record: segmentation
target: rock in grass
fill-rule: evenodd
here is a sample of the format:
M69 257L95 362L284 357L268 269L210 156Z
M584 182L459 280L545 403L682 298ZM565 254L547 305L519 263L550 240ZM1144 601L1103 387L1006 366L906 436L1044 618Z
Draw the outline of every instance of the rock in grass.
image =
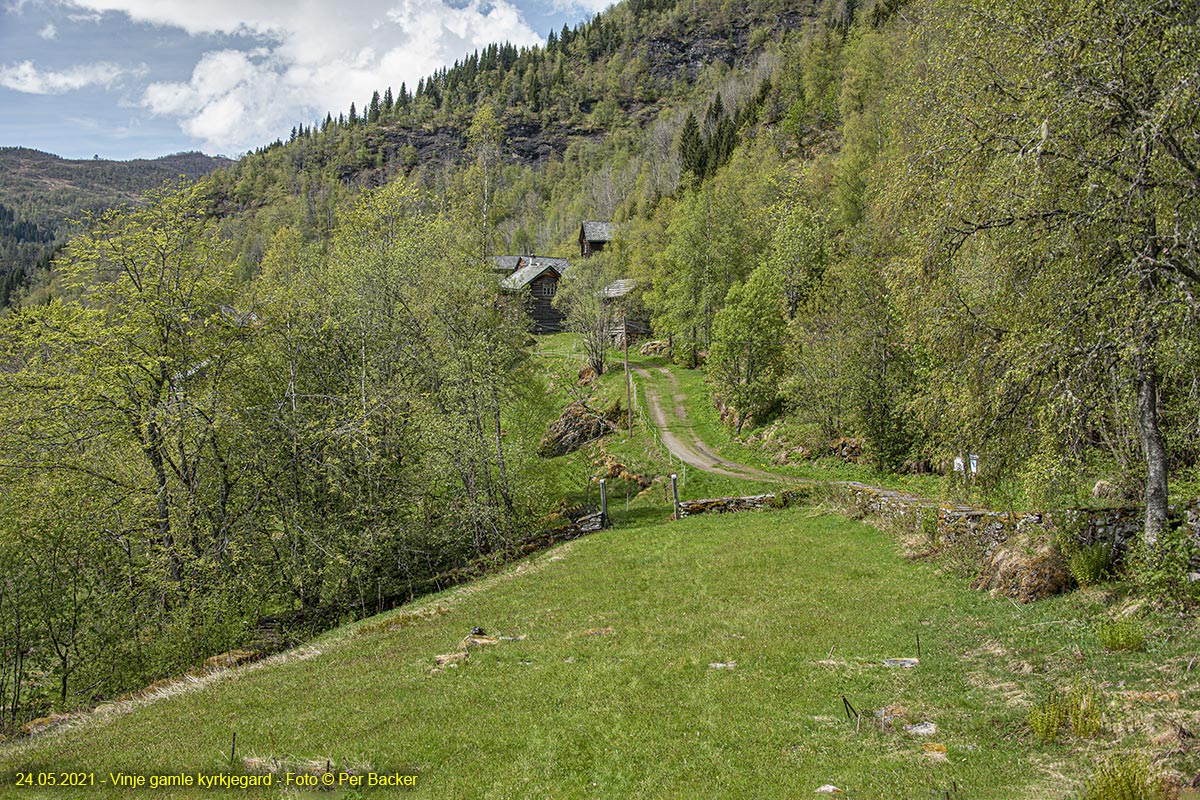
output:
M738 665L735 659L728 662L714 662L707 665L712 669L733 669Z
M844 794L843 790L831 784L827 784L821 786L815 790L815 793Z
M1074 581L1065 558L1048 538L1036 539L1020 534L997 547L986 564L971 584L972 588L989 591L993 596L1004 596L1026 603L1061 593L1070 589Z
M542 457L550 458L574 452L590 442L617 429L621 414L619 402L607 410L600 412L577 400L566 407L560 417L551 424L540 442L538 452Z
M458 651L454 652L435 656L435 663L438 667L443 668L461 663L465 663L469 658L469 654L465 651Z
M908 725L904 727L905 732L911 735L918 736L929 736L934 735L937 731L936 725L928 721L924 721L919 723Z
M874 711L874 716L880 721L880 725L884 727L889 727L894 726L897 721L901 721L907 713L905 709L898 705L890 705Z
M478 647L498 644L499 640L493 637L471 634L463 639L460 646L463 648Z
M891 667L900 667L906 669L910 669L919 665L919 659L913 658L890 658L888 659L884 659L882 663L886 666Z

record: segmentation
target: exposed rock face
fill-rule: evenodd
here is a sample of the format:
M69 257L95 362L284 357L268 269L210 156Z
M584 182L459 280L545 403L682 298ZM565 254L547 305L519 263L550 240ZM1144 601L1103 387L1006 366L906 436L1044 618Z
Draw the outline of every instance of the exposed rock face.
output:
M756 19L749 15L735 16L728 21L703 23L686 36L656 36L647 41L644 52L648 68L655 79L664 82L679 80L694 81L708 65L720 60L731 67L737 64L741 56L749 50L749 41L754 28L762 23L762 19ZM817 3L810 8L786 10L772 20L778 29L796 29L815 16Z
M1033 539L1026 535L1018 535L1003 543L994 550L989 560L972 584L972 588L989 590L993 596L1001 595L1026 603L1064 592L1072 588L1073 580L1065 558L1048 539Z
M577 450L586 444L618 428L618 422L622 419L623 413L618 403L606 411L601 412L588 407L584 403L576 401L568 405L557 420L550 425L539 446L539 455L549 458L567 454Z

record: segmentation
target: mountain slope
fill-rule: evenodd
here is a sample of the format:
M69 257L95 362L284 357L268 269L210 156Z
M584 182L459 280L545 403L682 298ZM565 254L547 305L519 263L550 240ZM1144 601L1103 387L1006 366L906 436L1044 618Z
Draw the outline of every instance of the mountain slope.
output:
M40 262L45 266L51 253L69 237L73 222L85 214L136 201L144 191L181 176L196 179L234 162L194 152L174 154L151 160L118 161L65 159L40 151L18 147L0 147L0 308L8 304L10 293L25 282Z

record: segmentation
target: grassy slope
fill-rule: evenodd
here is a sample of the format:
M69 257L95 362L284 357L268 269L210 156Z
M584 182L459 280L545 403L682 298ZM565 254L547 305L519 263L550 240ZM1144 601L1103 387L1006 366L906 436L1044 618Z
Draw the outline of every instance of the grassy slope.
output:
M820 784L835 783L856 798L923 798L956 782L964 798L1067 797L1094 754L1144 744L1149 720L1181 713L1175 705L1129 707L1128 691L1176 688L1183 707L1197 707L1185 670L1197 637L1184 631L1152 640L1149 653L1120 656L1102 654L1087 622L1100 595L1079 593L1021 609L970 591L925 563L904 561L886 535L862 524L797 511L706 518L605 532L547 552L503 574L422 602L419 607L440 611L410 624L387 626L413 608L341 629L314 643L319 656L243 671L194 691L0 750L0 774L43 764L56 769L156 773L221 769L235 730L241 754L355 762L421 772L416 797L808 797ZM1108 721L1100 740L1037 745L1023 723L1028 701L1076 674L1126 683L1109 691ZM934 763L923 755L920 741L901 732L880 733L870 722L870 709L903 705L908 719L935 721L950 762ZM474 624L498 634L527 637L474 652L468 665L430 675L434 655L452 651ZM915 634L921 633L923 663L911 672L883 667L880 658L913 655ZM842 716L843 693L868 717L858 732ZM0 785L2 797L67 797L71 794L21 791ZM97 789L87 797L148 796ZM199 793L159 791L154 797L192 797ZM584 635L585 630L611 626L612 635ZM709 663L732 661L736 669L711 669Z

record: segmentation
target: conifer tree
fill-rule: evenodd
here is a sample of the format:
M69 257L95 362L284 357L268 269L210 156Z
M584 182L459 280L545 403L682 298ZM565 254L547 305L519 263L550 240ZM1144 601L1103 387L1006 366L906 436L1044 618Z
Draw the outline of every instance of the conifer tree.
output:
M693 113L689 113L679 138L679 153L684 173L690 173L698 179L703 179L705 172L705 161L704 144L702 140L698 121Z

